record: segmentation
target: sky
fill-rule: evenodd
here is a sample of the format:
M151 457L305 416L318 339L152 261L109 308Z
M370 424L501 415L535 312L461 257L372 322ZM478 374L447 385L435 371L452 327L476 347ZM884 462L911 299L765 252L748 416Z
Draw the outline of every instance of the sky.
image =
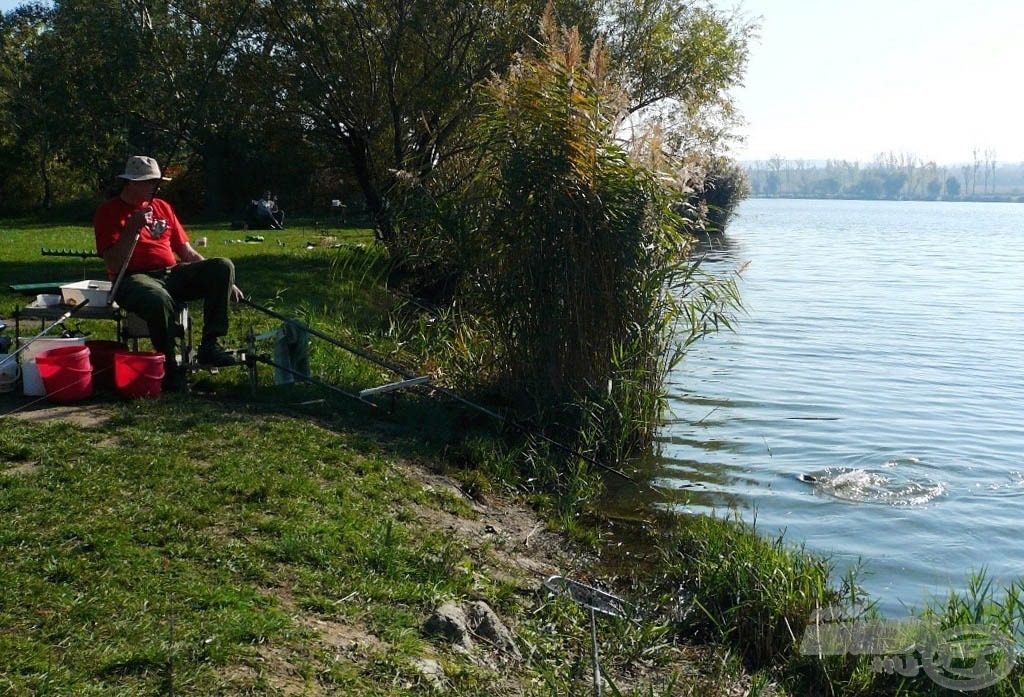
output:
M732 92L747 123L741 130L747 142L732 152L739 160L766 160L776 155L791 160L841 159L869 163L879 154L893 152L944 165L968 162L990 150L998 163L1024 162L1024 89L1020 88L1024 71L1024 0L825 0L713 0L721 10L738 9L747 18L759 18L759 36L752 41L744 86Z
M761 24L759 35L752 40L744 85L733 93L747 123L740 131L746 142L732 152L740 160L766 160L776 155L791 160L843 159L868 163L881 153L908 155L942 165L968 162L990 150L998 162L1024 162L1024 90L1020 87L1024 70L1024 0L809 0L711 0L720 10L736 10ZM18 0L0 0L0 10L6 11L22 3Z
M25 3L25 0L0 0L0 12L6 12Z

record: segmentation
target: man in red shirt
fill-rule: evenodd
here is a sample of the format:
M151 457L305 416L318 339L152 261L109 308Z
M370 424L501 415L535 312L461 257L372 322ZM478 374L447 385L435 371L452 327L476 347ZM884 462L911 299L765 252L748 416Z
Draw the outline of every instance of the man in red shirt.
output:
M203 299L204 303L202 340L196 357L199 363L216 367L235 364L235 355L220 346L218 339L227 333L229 325L228 306L231 299L240 300L243 294L234 284L234 266L230 259L222 258L206 259L192 248L187 234L169 203L155 196L161 181L171 181L162 176L157 162L152 157L134 156L127 161L124 173L118 176L125 181L120 194L104 202L95 213L94 223L97 251L104 260L111 279L115 279L127 259L127 268L114 299L121 307L138 315L146 321L154 348L167 356L164 386L170 390L183 390L186 384L175 360L173 339L177 317L175 306L177 302Z

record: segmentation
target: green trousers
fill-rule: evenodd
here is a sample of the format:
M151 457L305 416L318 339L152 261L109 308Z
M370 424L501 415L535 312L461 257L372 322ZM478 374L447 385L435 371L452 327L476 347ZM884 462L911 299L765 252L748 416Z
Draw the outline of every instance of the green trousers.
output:
M120 307L141 317L147 324L154 349L168 356L168 366L174 365L174 339L178 315L176 305L181 302L203 300L203 320L202 341L206 342L225 335L229 325L228 307L234 282L234 264L227 258L211 258L199 262L183 263L164 269L125 275L114 299Z

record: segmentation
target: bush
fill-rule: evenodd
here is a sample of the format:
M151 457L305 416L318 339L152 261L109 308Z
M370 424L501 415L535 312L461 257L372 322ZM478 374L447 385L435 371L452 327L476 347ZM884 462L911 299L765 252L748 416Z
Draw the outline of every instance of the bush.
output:
M707 229L712 232L724 232L740 202L751 194L745 170L736 162L723 157L716 157L711 160L704 182L702 195L707 208Z

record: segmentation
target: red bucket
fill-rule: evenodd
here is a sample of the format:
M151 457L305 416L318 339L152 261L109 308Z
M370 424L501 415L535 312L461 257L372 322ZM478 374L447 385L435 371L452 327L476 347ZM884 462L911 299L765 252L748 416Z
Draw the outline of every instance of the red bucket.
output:
M60 402L72 402L87 398L93 394L92 370L89 349L83 345L54 348L36 355L35 361L48 399Z
M161 393L161 386L165 371L164 365L166 357L163 353L155 352L134 352L122 351L114 354L114 380L116 392L121 396L126 398L151 397L159 397Z
M105 340L89 340L84 343L90 349L90 358L93 369L92 379L94 387L99 390L113 391L115 387L114 376L114 354L119 351L128 351L128 346L122 342Z

